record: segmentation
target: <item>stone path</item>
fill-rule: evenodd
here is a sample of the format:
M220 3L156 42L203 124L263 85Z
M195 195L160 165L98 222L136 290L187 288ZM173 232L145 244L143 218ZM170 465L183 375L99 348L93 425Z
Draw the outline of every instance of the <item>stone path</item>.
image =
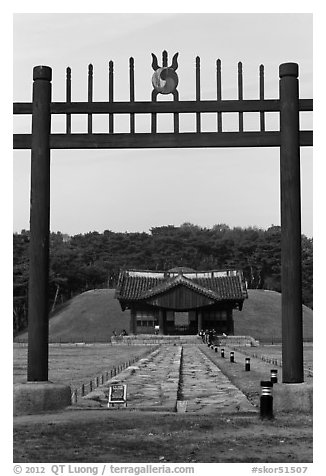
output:
M252 411L256 412L257 410L248 400L244 394L236 387L231 382L211 360L200 350L200 346L186 346L183 350L182 383L181 390L181 400L185 401L186 412L206 413L217 410L220 412L247 412Z
M251 405L243 393L233 385L230 381L221 371L200 349L200 345L171 346L165 345L157 349L148 356L140 360L120 373L115 377L109 380L82 399L78 401L78 406L103 407L107 408L108 393L110 385L116 383L127 384L127 405L129 409L169 411L208 413L215 411L224 412L257 412L257 408Z
M157 409L163 411L175 411L176 405L179 377L181 352L182 346L162 346L145 358L141 359L133 365L129 367L83 398L83 406L87 405L90 400L97 402L102 406L107 404L109 389L110 385L116 383L123 384L127 384L127 404L128 408L141 409Z

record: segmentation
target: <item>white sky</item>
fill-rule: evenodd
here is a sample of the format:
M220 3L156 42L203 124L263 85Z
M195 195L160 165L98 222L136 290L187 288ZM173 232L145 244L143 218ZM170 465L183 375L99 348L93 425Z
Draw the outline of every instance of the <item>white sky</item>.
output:
M129 56L135 57L135 78L136 100L151 100L151 51L156 54L160 63L163 48L168 51L170 61L175 52L179 52L179 92L181 100L195 99L195 56L201 57L201 83L203 99L216 99L215 64L219 57L222 62L222 95L224 99L237 99L237 63L242 60L244 75L244 99L258 98L258 70L261 63L265 64L265 98L278 98L278 65L289 60L300 64L300 93L302 98L312 98L312 14L262 14L176 13L118 14L92 13L34 14L14 15L14 58L13 91L14 101L31 101L32 71L34 65L44 64L53 67L53 101L65 100L65 67L72 67L72 100L87 101L87 68L89 63L94 64L94 101L108 99L108 61L113 59L115 72L115 100L129 100ZM95 230L132 231L147 231L153 226L172 224L177 226L187 221L204 227L224 222L230 226L257 226L266 228L273 224L280 224L279 181L279 148L252 148L248 149L197 149L52 151L51 180L51 230L74 234ZM13 173L14 198L13 203L13 230L29 229L30 151L15 151ZM312 237L312 148L301 148L302 180L302 233ZM15 116L14 132L30 132L30 123L27 118ZM260 124L258 114L245 114L245 130L256 130ZM86 116L73 118L73 132L86 132ZM137 115L136 130L142 132L149 131L149 117ZM96 116L94 120L94 132L105 132L108 118ZM238 119L231 114L224 118L224 130L236 130ZM202 118L203 129L212 131L217 119L213 114ZM194 116L180 118L181 130L194 130ZM172 119L159 117L159 131L171 131ZM129 121L127 116L116 119L116 131L125 132ZM267 129L273 130L279 126L275 112L266 118ZM64 121L56 117L51 128L55 132L64 132ZM306 112L302 117L302 128L312 128L312 115Z

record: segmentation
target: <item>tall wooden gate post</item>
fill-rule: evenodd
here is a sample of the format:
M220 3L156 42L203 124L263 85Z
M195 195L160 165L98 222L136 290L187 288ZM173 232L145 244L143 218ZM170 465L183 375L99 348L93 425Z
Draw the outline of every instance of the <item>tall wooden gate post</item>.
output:
M30 232L30 258L29 281L28 326L28 361L27 380L31 382L48 381L48 314L49 310L48 291L49 267L49 241L50 207L50 136L51 114L50 110L52 69L46 66L36 66L33 70L33 100L32 123L31 172Z
M282 299L282 378L284 383L298 383L303 382L303 341L302 318L302 292L301 269L301 211L300 188L300 154L298 65L294 63L284 63L279 66L280 86L280 132L281 136L280 155L281 199L281 267Z

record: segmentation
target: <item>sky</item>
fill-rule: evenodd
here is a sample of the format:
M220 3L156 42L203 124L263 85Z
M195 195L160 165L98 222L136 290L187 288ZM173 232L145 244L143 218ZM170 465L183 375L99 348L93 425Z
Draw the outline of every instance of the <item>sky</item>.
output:
M170 62L174 53L179 52L178 68L180 100L195 99L195 57L201 57L201 99L216 99L216 60L220 57L222 64L222 98L237 99L237 62L243 62L244 99L258 99L258 73L260 63L265 65L265 98L278 98L278 68L281 63L291 61L299 63L300 97L311 98L313 92L312 59L312 14L306 13L117 13L16 13L13 24L13 101L19 102L31 101L33 66L43 64L53 69L52 96L54 101L65 101L65 69L70 65L72 72L72 101L87 101L87 67L92 62L94 69L94 101L105 101L108 97L108 62L113 59L115 72L114 99L120 101L129 101L129 56L135 59L135 100L151 100L152 53L156 53L160 65L163 49L167 50ZM279 148L205 148L195 149L109 150L52 150L51 155L51 230L71 234L109 230L122 232L149 231L151 227L189 222L205 228L223 222L230 226L255 226L263 228L280 224ZM14 151L13 168L13 231L29 228L30 151ZM302 233L309 237L313 235L312 200L312 147L301 147ZM258 130L259 113L248 113L244 115L244 130ZM14 132L30 132L30 118L15 116ZM86 132L86 116L77 116L72 119L72 132ZM180 131L194 131L194 115L181 115ZM223 131L237 130L236 114L224 114ZM159 132L170 132L173 118L161 115L158 120ZM217 119L211 113L202 116L203 130L213 131ZM137 115L136 132L149 132L149 117ZM93 120L95 132L106 132L108 119L97 115ZM279 125L277 113L269 113L266 118L266 130L276 130ZM120 116L115 121L116 132L127 132L128 116ZM301 113L301 129L312 129L312 113ZM52 132L64 132L63 117L52 118Z

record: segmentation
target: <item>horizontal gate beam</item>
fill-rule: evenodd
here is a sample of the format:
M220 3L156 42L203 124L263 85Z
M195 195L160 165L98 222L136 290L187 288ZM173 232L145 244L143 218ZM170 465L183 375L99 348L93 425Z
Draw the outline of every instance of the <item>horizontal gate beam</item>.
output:
M280 101L276 99L270 100L265 99L263 100L224 100L178 101L159 101L155 102L151 101L125 102L52 102L50 108L52 114L107 114L111 113L123 114L170 113L202 113L225 112L276 112L280 111ZM32 114L32 103L13 103L13 114ZM313 111L313 99L301 99L299 102L299 111Z
M124 133L104 134L106 133L90 134L50 134L50 149L107 149L158 148L200 148L219 147L223 148L230 147L280 147L280 132L276 131L262 132L258 131L256 132L226 132L220 133L212 132L190 133L135 133L137 134ZM14 134L14 149L31 149L32 134ZM300 131L300 146L313 146L313 135L312 131Z

